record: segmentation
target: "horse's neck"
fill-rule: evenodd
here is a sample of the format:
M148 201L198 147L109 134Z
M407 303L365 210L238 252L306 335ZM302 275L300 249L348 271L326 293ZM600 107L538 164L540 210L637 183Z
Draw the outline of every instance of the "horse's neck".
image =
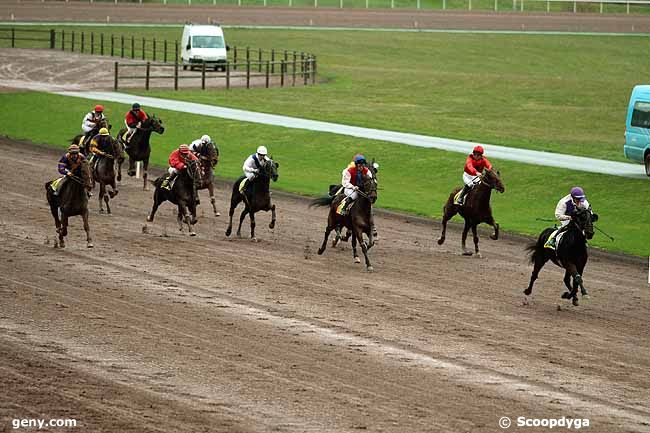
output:
M569 249L584 248L586 244L586 239L581 229L574 224L572 222L571 225L564 235L564 238L560 245L564 250Z
M255 182L255 188L256 192L269 192L270 188L270 177L263 176L257 178L257 182Z
M64 188L61 192L61 203L62 207L66 207L74 202L74 201L78 201L82 203L87 202L87 196L85 193L83 185L72 179L68 179Z
M480 204L487 203L488 205L491 197L492 188L484 183L480 183L477 187L475 191L475 200Z

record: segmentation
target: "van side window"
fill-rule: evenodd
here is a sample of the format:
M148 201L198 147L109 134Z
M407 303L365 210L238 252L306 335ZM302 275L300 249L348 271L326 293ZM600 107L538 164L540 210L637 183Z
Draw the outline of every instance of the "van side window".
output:
M650 129L650 102L637 101L634 105L632 116L631 125L635 127L639 127L643 128Z

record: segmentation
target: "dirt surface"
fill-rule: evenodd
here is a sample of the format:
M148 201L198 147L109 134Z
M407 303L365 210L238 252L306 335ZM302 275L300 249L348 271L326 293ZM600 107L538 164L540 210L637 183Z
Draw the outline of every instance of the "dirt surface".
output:
M482 240L483 259L459 256L459 234L453 228L443 248L434 244L439 226L402 216L376 215L381 241L370 251L375 273L367 273L352 261L349 246L316 255L326 218L324 209L308 209L306 199L275 193L279 221L273 232L266 227L271 215L258 214L258 241L225 238L226 217L212 217L205 192L196 238L177 231L174 208L167 202L143 234L152 194L141 190L141 182L127 177L113 203L113 216L99 216L96 198L91 201L91 226L95 249L87 249L80 218L73 218L66 249L53 249L55 230L45 200L44 183L54 177L58 151L3 139L0 143L2 193L0 197L0 367L3 391L0 395L0 431L11 431L12 418L75 418L80 428L54 431L115 432L352 432L496 432L499 417L559 418L563 416L589 419L591 432L650 431L650 343L647 338L648 292L645 261L599 254L588 263L584 278L593 298L572 309L560 298L562 272L551 266L544 270L531 300L522 296L531 270L524 256L524 243L516 239ZM217 200L223 214L229 185L219 184Z
M217 22L223 25L268 25L401 28L551 31L649 33L650 29L650 19L644 15L589 14L557 13L550 14L540 13L442 11L414 10L309 8L249 7L245 8L201 5L119 4L76 2L41 1L3 1L0 10L0 20L35 21L94 22L129 23L137 22L158 23L183 23L190 21L197 23Z

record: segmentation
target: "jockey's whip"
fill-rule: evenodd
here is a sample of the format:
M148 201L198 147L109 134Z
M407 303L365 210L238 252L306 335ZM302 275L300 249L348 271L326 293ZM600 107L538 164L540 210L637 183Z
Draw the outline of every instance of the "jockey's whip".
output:
M537 218L536 218L536 221L551 222L556 222L556 220L554 219Z
M612 241L614 241L614 238L606 233L598 227L594 225L594 229L595 228Z
M612 241L616 240L611 236L606 233L601 229L595 225L593 227L599 231L608 238ZM557 221L552 219L536 218L537 221L551 222L555 222Z

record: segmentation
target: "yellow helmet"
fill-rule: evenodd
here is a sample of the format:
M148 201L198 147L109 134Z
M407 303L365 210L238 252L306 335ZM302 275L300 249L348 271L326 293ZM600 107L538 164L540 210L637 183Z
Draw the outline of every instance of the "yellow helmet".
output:
M99 130L99 134L102 135L110 135L108 129L104 127L103 127Z

